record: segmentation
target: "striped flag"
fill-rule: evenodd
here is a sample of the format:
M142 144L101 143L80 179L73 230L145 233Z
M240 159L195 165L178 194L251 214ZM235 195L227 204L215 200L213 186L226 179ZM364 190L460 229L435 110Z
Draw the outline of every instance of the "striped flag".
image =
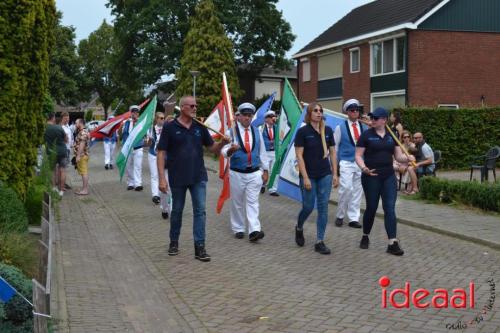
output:
M137 143L143 139L147 132L150 127L152 126L156 109L157 100L156 95L147 106L143 113L141 114L132 130L129 135L127 139L124 143L116 160L116 163L119 169L120 175L120 181L122 178L127 164L128 158L133 148Z
M257 127L258 127L264 124L265 120L265 116L266 112L270 110L274 101L277 92L273 92L273 93L257 110L252 120L252 121L251 125Z
M204 123L206 125L211 128L215 129L224 134L223 129L223 123L222 123L224 116L224 104L222 100L221 100L213 110L209 116L207 118ZM212 133L211 135L213 139L219 139L220 135L216 133Z

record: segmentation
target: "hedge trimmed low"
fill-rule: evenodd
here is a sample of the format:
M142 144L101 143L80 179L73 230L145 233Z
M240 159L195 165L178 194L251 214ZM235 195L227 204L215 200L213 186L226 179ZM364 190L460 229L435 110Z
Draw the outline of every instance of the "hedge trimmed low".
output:
M484 210L500 212L500 183L489 184L483 183L442 179L434 177L423 177L420 181L420 195L423 199L434 200L438 200L444 202L448 202L454 200L458 202L480 208Z
M23 202L19 198L15 191L11 188L6 186L6 184L0 182L0 233L17 232L25 232L28 228L28 220L25 208Z

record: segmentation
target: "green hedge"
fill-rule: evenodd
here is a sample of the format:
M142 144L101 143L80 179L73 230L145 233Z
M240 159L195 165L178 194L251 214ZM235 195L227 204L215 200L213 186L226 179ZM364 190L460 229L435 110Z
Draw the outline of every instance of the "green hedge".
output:
M500 183L491 184L454 180L449 180L432 177L423 177L420 181L419 190L420 188L420 195L423 199L434 200L438 200L444 202L456 201L468 205L491 211L500 212Z
M15 191L4 184L0 182L0 234L12 232L25 232L28 228L28 220L23 202L18 197Z
M20 328L25 327L32 319L32 309L30 305L18 295L16 295L7 303L0 302L0 312L2 315L0 318L0 327L9 326L13 328L19 327ZM32 298L32 283L20 270L15 267L0 263L0 275L20 293L30 301Z
M473 109L428 109L408 108L400 110L403 127L413 133L417 131L423 133L427 143L431 146L433 150L442 150L442 156L441 167L453 169L462 169L470 166L472 157L485 154L488 149L494 146L500 145L500 107L495 108Z

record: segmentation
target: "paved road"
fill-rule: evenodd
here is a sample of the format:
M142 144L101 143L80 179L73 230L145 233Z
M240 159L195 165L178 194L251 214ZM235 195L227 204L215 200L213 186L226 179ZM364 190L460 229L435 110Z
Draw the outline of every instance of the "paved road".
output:
M215 205L220 188L216 175L210 172L207 200L207 248L213 262L203 263L193 259L191 204L186 205L178 257L170 257L166 254L168 243L168 222L161 218L159 208L151 203L148 177L144 177L145 192L125 191L126 183L119 183L117 171L104 171L102 160L102 149L99 143L92 151L90 171L91 181L91 196L80 198L68 192L59 204L56 255L56 297L53 306L59 332L348 332L429 332L450 331L445 327L460 320L467 322L476 317L490 297L490 287L486 281L492 277L498 286L500 282L500 252L474 243L403 225L397 227L405 254L402 258L385 254L386 239L382 220L376 220L369 250L360 250L358 245L361 234L359 229L328 227L326 241L333 251L331 256L322 256L313 251L315 212L305 227L306 246L302 249L295 246L293 229L300 206L291 200L263 195L261 201L261 217L266 236L258 245L235 239L230 231L228 204L221 215L215 215ZM389 290L403 287L406 281L410 282L412 291L418 288L445 288L451 292L455 288L467 288L470 280L475 282L475 309L407 309L381 308L381 289L377 280L384 275L392 280ZM492 310L483 315L484 321L470 326L465 332L500 332L500 300L496 300ZM71 183L77 187L81 180L72 172ZM330 206L330 215L332 223L335 206ZM147 174L146 158L143 168Z

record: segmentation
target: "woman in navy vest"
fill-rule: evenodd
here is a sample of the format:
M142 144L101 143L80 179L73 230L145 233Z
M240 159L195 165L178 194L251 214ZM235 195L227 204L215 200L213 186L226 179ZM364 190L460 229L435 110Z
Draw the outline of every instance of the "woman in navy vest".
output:
M303 205L298 217L298 221L295 228L296 234L295 240L298 246L303 246L305 242L303 231L303 227L304 223L313 210L316 201L318 212L317 223L317 235L315 247L315 251L324 254L331 254L330 249L325 245L323 240L328 220L328 201L330 197L332 185L332 176L334 185L338 186L337 169L337 161L335 149L335 144L333 136L333 130L328 126L326 126L323 117L323 109L321 105L316 103L310 103L307 108L307 112L304 120L307 125L300 128L297 133L295 139L295 148L300 174L300 184L302 195L302 201Z
M355 158L358 165L363 173L361 179L366 201L366 210L363 217L363 235L360 244L360 248L364 249L368 249L369 245L369 235L373 225L380 198L382 199L384 214L384 221L385 227L389 241L387 252L394 255L403 255L404 251L399 247L399 242L396 238L397 231L395 209L395 205L397 194L396 179L393 167L393 157L399 162L405 163L415 161L414 156L405 156L400 148L392 137L386 130L386 126L388 117L388 113L386 109L379 107L369 114L372 120L372 128L364 132L359 139L357 145Z

